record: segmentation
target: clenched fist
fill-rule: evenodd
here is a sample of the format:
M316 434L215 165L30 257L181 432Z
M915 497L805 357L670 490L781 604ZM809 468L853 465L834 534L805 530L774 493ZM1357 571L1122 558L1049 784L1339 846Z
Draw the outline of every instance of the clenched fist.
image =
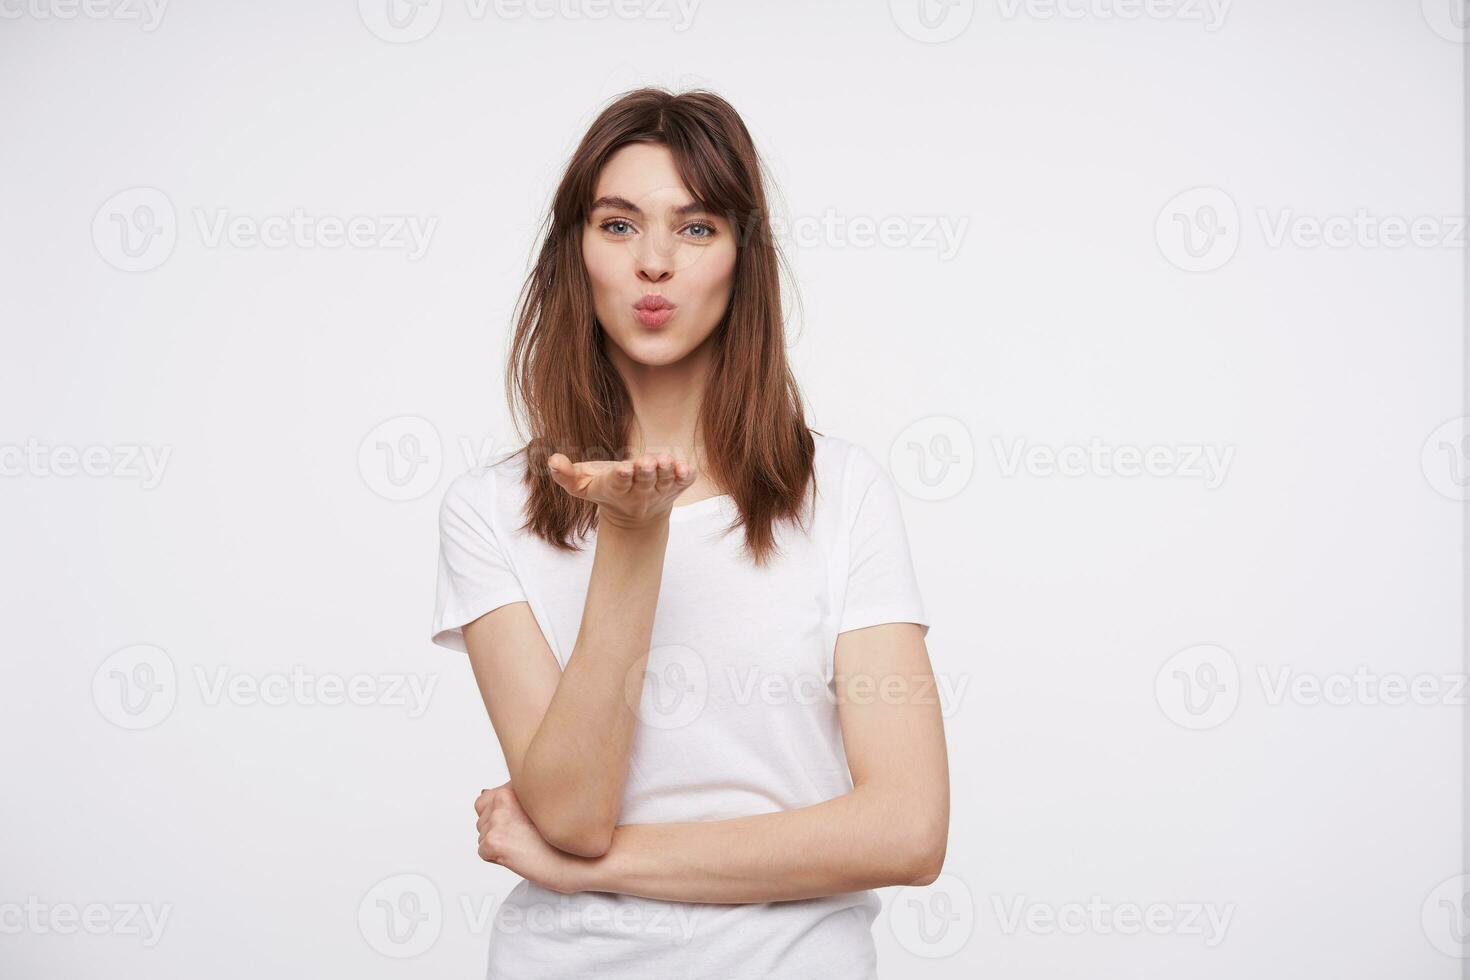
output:
M473 804L477 817L478 853L482 860L500 865L542 887L562 893L573 893L584 889L590 881L590 861L563 852L548 844L523 810L510 784L506 783L493 789L484 789Z

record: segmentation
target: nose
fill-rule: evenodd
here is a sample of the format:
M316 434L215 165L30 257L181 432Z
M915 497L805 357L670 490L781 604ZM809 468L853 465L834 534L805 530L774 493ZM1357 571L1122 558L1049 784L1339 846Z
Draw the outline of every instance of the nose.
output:
M641 237L635 250L635 262L639 278L646 282L655 283L663 282L672 276L675 269L675 251L678 243L673 241L665 242L660 234L656 233Z

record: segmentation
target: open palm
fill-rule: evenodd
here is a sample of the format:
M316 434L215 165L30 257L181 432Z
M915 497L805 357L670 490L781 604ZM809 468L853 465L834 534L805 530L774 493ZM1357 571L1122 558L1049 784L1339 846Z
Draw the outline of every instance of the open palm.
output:
M565 454L555 453L547 460L552 479L570 495L598 504L601 519L622 527L643 527L667 514L678 496L695 482L697 475L693 466L668 454L641 454L629 460L572 462Z

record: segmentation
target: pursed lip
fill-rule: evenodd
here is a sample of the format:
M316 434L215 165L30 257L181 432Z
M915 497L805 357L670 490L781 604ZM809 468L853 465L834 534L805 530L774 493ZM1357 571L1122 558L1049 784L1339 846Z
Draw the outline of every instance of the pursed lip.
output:
M675 308L676 304L661 296L649 293L634 304L634 309L644 311L656 311Z

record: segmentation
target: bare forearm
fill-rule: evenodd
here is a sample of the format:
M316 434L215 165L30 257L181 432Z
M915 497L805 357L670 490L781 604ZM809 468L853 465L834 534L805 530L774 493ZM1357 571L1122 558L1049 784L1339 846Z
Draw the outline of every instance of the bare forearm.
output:
M576 840L582 833L567 830L567 825L612 829L620 803L632 739L637 723L636 707L651 637L668 535L668 519L634 531L606 523L599 527L595 554L579 633L571 656L544 717L527 750L517 782L528 812L561 845L583 854L595 841Z
M943 859L948 812L922 813L918 802L860 787L845 795L809 807L712 822L619 825L606 855L582 863L582 890L613 892L669 901L720 903L745 903L805 899L897 884L926 884L935 878Z

